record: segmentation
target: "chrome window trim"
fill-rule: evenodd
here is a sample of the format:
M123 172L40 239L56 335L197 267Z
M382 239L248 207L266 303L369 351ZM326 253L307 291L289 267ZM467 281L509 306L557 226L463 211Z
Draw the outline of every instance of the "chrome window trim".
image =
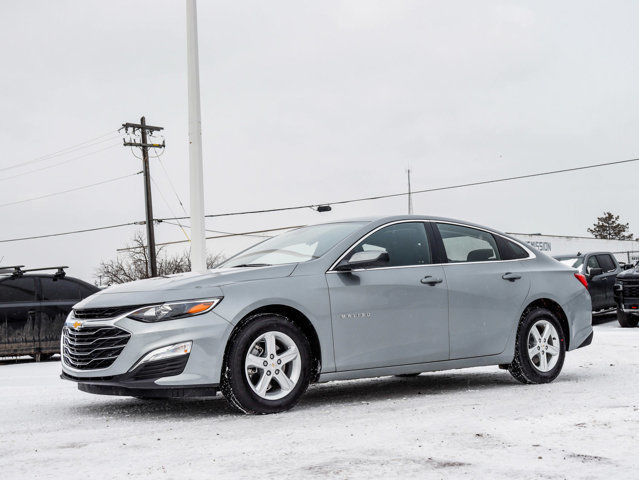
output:
M483 228L461 223L443 220L427 220L412 219L408 220L400 220L387 223L380 226L362 236L337 259L325 273L342 273L392 269L405 268L428 267L473 264L485 264L506 263L510 262L531 260L536 258L536 254L521 242ZM442 223L464 227L485 232L492 235L497 236L507 241L512 242L524 249L528 253L528 257L519 259L501 260L495 260L472 262L456 262L436 263L383 267L361 268L348 271L338 271L334 269L352 250L369 236L381 229L392 225L401 223L432 223L430 224ZM435 224L433 228L437 228Z

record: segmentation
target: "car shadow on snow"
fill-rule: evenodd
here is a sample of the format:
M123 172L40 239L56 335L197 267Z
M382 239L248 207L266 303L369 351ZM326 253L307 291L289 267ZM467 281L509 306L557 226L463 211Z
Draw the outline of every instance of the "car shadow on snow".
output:
M186 419L193 418L208 418L235 415L235 411L230 408L219 393L216 397L212 397L192 399L140 399L129 397L100 397L99 401L95 401L74 407L74 412L90 416L107 417L114 419L130 420L134 419L144 420L174 418Z
M475 373L468 371L457 373L444 372L427 373L414 377L384 377L372 379L333 382L312 385L302 397L295 410L323 408L329 405L343 405L381 402L412 397L458 393L462 397L464 391L496 390L516 388L528 388L516 382L506 371L495 370L494 372L485 372ZM92 397L94 400L74 408L74 412L94 416L127 419L151 419L172 417L184 419L193 418L210 418L236 415L219 393L217 396L203 399L169 399L147 400L124 397ZM574 380L570 374L561 374L555 382L569 381Z
M614 312L594 313L592 317L592 322L593 326L605 324L616 321L617 319L616 312L612 311Z
M468 370L462 373L438 372L426 373L413 377L387 377L313 385L301 400L298 408L321 406L327 403L336 404L345 404L365 402L369 403L423 395L428 396L467 391L474 391L488 389L493 390L505 388L516 388L522 386L505 371L496 370L489 373L474 373Z

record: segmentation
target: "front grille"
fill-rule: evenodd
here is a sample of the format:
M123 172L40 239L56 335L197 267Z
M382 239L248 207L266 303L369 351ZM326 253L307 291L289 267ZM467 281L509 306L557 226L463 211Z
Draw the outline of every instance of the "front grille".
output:
M189 355L181 355L181 356L174 358L150 362L144 364L133 372L133 379L136 380L151 379L179 375L184 371Z
M144 305L134 305L132 306L125 306L101 308L95 308L75 309L73 312L75 318L82 319L99 319L112 318L136 310Z
M623 286L623 293L624 297L639 297L639 284L628 284L624 283Z
M112 365L127 343L131 334L119 328L110 326L89 326L76 330L67 327L63 328L63 359L66 364L76 369L87 370L106 368Z

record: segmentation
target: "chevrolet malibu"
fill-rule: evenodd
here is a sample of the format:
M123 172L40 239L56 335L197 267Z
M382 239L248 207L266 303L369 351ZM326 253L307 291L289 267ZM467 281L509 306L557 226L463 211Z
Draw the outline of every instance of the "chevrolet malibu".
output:
M518 381L527 384L552 382L562 370L566 351L586 346L592 341L591 302L585 277L523 243L500 232L466 222L433 217L401 216L336 222L303 227L266 240L234 256L219 267L202 274L190 273L149 279L111 287L76 304L64 326L62 338L62 378L77 382L79 390L98 394L127 395L142 398L224 395L232 407L246 413L276 413L293 407L311 382L393 375L416 375L422 372L498 364Z

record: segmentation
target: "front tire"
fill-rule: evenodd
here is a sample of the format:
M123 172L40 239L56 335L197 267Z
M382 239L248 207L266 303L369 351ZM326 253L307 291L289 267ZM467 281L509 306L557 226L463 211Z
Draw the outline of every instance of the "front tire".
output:
M308 339L301 329L285 316L274 314L259 314L249 319L231 338L225 361L221 385L222 393L233 408L247 414L267 414L285 411L293 407L298 401L309 385L312 374L311 349Z
M560 323L554 313L544 308L533 308L525 313L520 323L517 334L514 358L508 369L512 376L521 383L530 384L550 383L560 374L565 358L565 342L564 333Z
M617 319L619 323L622 328L636 328L639 323L639 317L629 314L618 308L617 309Z

